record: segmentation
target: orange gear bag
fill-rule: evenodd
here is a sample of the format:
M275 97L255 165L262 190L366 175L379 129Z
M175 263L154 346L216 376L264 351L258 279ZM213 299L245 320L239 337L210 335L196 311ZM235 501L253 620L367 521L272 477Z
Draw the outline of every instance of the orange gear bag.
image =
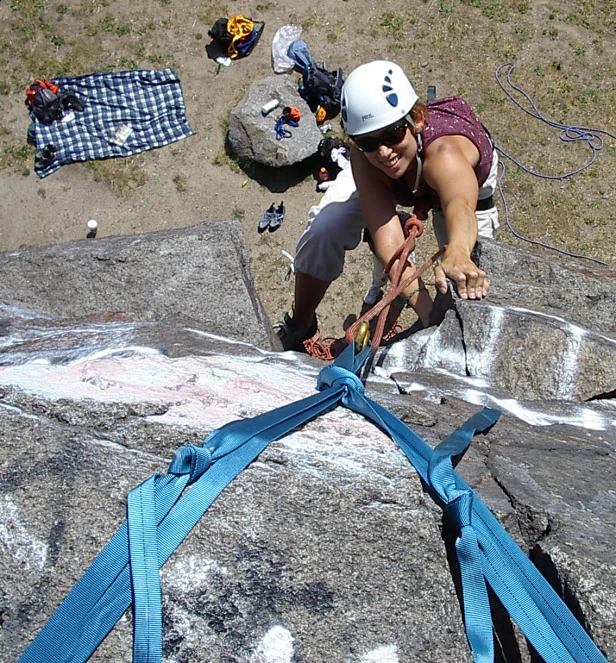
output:
M45 79L36 79L26 90L26 104L31 105L37 93L42 89L47 89L51 91L54 95L57 95L59 89L58 86Z

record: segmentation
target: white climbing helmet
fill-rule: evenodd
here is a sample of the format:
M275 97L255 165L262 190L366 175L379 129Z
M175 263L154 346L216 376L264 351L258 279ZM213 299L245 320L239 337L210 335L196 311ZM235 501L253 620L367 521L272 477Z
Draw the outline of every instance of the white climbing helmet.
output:
M394 63L380 60L359 66L350 73L343 86L341 97L341 113L344 129L351 136L369 133L392 124L408 115L419 97L402 69Z

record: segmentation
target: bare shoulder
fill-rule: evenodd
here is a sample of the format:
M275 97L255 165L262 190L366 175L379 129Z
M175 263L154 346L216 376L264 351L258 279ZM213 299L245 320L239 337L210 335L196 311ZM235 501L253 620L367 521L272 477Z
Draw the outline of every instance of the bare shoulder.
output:
M443 205L448 200L459 197L476 201L478 186L474 168L479 159L479 152L473 143L464 136L443 136L428 146L425 153L423 174L427 184L436 191Z
M456 160L461 159L466 161L474 168L479 161L480 154L478 149L470 139L461 135L447 135L442 136L431 142L425 150L424 166L430 168L430 161L441 161L443 158Z

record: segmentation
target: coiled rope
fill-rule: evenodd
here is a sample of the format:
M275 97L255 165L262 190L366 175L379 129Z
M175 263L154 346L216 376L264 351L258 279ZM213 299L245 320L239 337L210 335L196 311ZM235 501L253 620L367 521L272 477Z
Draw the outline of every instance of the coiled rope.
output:
M587 163L569 172L558 175L548 175L540 173L525 166L518 160L498 145L494 145L496 150L511 161L523 171L540 178L551 180L562 180L570 177L582 171L591 166L604 146L603 135L616 140L616 135L605 130L581 126L563 124L547 118L542 114L529 94L511 81L511 75L516 66L515 62L502 63L496 70L495 77L497 82L503 91L512 102L530 116L560 130L559 137L563 142L574 142L581 141L587 144L592 153ZM595 258L573 253L537 240L531 239L520 234L513 226L510 219L509 209L502 186L502 181L506 171L506 167L503 161L499 160L500 171L497 182L498 189L504 206L505 218L508 228L516 238L571 257L589 260L607 267L612 267L610 264ZM524 105L512 94L511 89L518 93L527 101L530 107ZM505 75L507 87L500 77Z

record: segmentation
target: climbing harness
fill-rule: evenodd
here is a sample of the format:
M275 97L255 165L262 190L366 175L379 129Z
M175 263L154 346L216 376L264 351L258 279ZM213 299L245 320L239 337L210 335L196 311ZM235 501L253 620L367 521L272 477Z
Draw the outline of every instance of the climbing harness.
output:
M488 431L501 416L498 410L484 408L433 449L386 409L365 396L363 382L356 376L372 350L369 345L357 354L349 345L336 361L322 369L317 380L318 393L253 418L230 422L212 433L200 447L189 445L178 449L166 474L155 474L128 494L127 519L21 657L18 663L84 663L132 603L134 619L133 663L162 663L162 623L160 569L224 488L271 443L340 404L367 418L396 442L439 504L459 529L455 547L459 561L465 626L475 663L494 662L494 636L487 588L488 584L539 654L547 663L608 663L600 651L557 594L463 479L454 471L452 459L464 453L475 434Z
M276 135L276 139L279 140L286 137L290 137L293 135L289 130L285 128L285 125L289 125L293 127L298 127L301 116L301 112L298 108L293 106L289 107L288 106L283 109L281 116L277 121L275 127Z
M559 175L546 175L525 167L519 161L498 145L494 144L495 149L519 168L527 173L543 179L556 180L562 180L572 176L586 169L591 166L604 146L602 135L607 136L616 140L616 135L605 130L580 126L562 124L546 118L541 113L530 95L511 81L511 75L516 66L515 62L502 63L496 70L495 77L497 82L503 91L513 103L530 116L560 130L559 137L564 142L574 142L581 141L587 144L592 153L588 162L572 171ZM504 206L506 223L512 233L516 238L571 257L589 260L610 268L610 264L595 258L570 252L537 240L530 239L517 232L510 221L509 210L505 197L502 185L502 181L506 171L506 167L503 161L499 160L500 172L498 178L498 188ZM518 101L502 81L501 72L506 69L506 84L522 96L530 104L530 109Z

